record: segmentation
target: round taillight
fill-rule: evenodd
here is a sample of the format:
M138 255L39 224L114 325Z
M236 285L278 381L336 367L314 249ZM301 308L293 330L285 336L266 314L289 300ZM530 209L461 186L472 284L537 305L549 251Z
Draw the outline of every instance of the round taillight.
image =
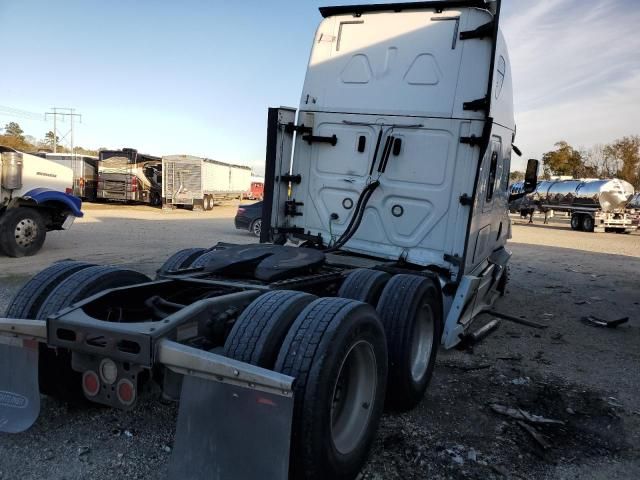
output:
M113 360L109 359L103 359L100 364L100 370L99 368L101 379L108 385L112 385L117 379L118 371L117 366Z
M98 375L92 371L86 371L83 375L82 380L83 390L86 395L90 397L94 397L98 394L100 387L100 383Z
M136 392L135 387L131 381L127 379L121 379L118 383L116 391L118 399L121 403L127 406L131 405L135 402L136 396Z

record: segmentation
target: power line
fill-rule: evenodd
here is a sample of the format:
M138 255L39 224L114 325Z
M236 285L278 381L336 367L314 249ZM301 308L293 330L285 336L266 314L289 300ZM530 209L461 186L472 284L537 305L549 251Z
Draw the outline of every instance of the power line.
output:
M60 140L63 141L70 135L70 149L71 153L74 153L74 118L78 116L81 123L82 114L74 113L75 109L71 108L53 107L51 112L45 112L45 120L50 114L53 118L53 131L54 153L57 153L58 139L58 116L63 120L69 116L70 122L70 129L60 136Z
M0 115L31 120L45 121L47 119L41 114L3 105L0 105Z

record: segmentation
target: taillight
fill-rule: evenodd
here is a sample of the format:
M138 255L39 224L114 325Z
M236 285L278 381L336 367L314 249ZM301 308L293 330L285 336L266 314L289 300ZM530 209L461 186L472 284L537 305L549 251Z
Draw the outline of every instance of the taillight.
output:
M126 379L122 379L118 382L116 390L117 396L119 401L126 406L130 406L135 402L136 396L136 390L134 384L130 380Z
M246 212L246 209L242 208L238 208L237 213L238 214L242 214Z
M68 188L68 186L65 190L65 193L69 195L73 193L73 189L72 188Z
M131 185L131 192L137 192L137 183L135 180Z
M86 371L83 375L82 380L82 384L84 393L89 397L93 397L97 395L100 389L100 383L98 375L92 371Z

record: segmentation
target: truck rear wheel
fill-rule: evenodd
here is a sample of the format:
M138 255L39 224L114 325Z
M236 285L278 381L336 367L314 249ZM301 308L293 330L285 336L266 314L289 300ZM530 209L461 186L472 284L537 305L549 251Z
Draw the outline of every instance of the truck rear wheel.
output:
M342 298L347 298L360 301L371 304L375 307L380 297L382 290L391 277L388 273L370 269L362 268L351 271L347 276L339 289L338 296Z
M135 271L106 266L92 266L76 272L57 285L43 302L36 318L42 320L71 305L104 290L119 287L150 281L148 277ZM71 352L63 348L53 349L45 347L40 349L39 372L40 389L42 393L64 400L77 402L84 398L81 382L82 374L71 369Z
M582 229L586 232L593 232L594 230L595 225L594 220L592 216L587 214L583 214L585 215L582 215Z
M28 207L18 207L6 210L3 216L0 220L0 250L10 257L21 257L34 255L41 249L46 237L46 227L43 218L36 209Z
M389 381L387 391L387 403L391 408L404 411L415 407L423 397L432 375L441 334L440 304L438 291L432 279L415 275L401 274L392 277L383 290L377 309L383 323L387 337L389 356Z
M573 214L571 218L571 229L574 230L578 231L582 229L582 219L580 214Z
M63 261L54 264L41 271L33 277L24 285L20 289L11 301L6 311L6 317L10 318L27 319L35 319L42 304L46 299L54 288L62 281L78 271L93 266L92 264L74 261Z
M269 369L273 368L281 346L289 329L302 310L318 297L307 293L295 291L280 290L266 293L255 300L246 308L235 322L231 331L225 342L223 353L227 356L254 365Z
M337 298L321 298L308 305L300 314L289 331L276 361L275 370L296 378L294 385L294 410L290 462L291 478L314 480L355 478L365 461L383 409L387 369L387 356L384 331L377 314L371 306L357 301Z
M204 248L188 248L180 250L167 259L161 267L157 271L158 276L156 278L160 275L168 272L191 266L192 262L208 250Z

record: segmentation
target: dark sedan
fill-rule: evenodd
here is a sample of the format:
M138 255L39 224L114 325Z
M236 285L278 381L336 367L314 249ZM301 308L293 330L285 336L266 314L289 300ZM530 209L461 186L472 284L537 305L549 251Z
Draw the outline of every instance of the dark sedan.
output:
M257 202L257 203L245 205L240 205L238 208L235 219L235 228L243 230L247 230L255 236L260 237L261 229L262 206L263 202Z

